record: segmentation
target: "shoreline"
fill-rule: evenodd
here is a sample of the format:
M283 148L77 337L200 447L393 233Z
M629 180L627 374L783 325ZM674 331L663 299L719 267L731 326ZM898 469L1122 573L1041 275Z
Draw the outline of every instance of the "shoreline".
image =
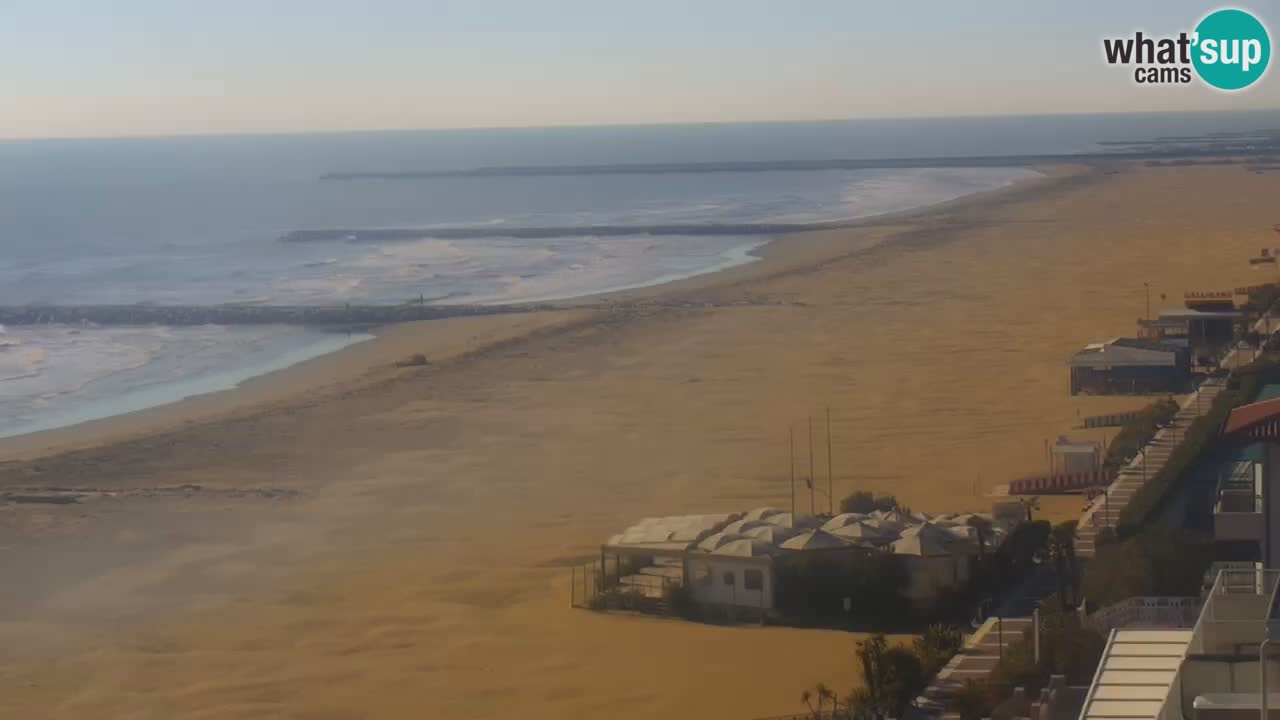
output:
M283 371L315 359L373 339L372 334L347 332L345 339L337 333L320 332L310 337L308 341L268 356L252 364L243 364L205 371L158 383L139 384L123 392L86 401L9 429L0 426L0 440L22 437L53 430L74 428L85 424L175 404L206 395L233 390L252 379Z
M764 250L770 260L680 283L542 313L396 326L386 337L316 361L305 398L267 382L252 405L200 420L187 407L150 433L140 421L126 440L0 465L0 487L61 483L103 491L103 499L49 507L0 505L0 555L16 588L0 604L0 688L16 710L69 719L191 711L230 718L319 714L356 717L652 716L763 717L797 712L799 691L819 681L843 691L855 682L850 633L687 623L570 610L570 566L598 554L601 540L643 517L788 504L788 426L798 429L798 468L806 468L805 420L832 412L833 483L819 462L815 486L893 494L913 508L931 512L987 509L989 488L1044 465L1044 442L1058 434L1098 439L1073 429L1080 417L1141 407L1145 398L1068 395L1064 360L1084 343L1132 331L1149 281L1152 297L1245 283L1259 234L1270 234L1280 177L1227 168L1140 168L1080 173L903 221L782 241ZM1078 517L1080 498L1043 499L1041 517ZM428 353L431 366L394 369L407 352ZM220 491L184 498L154 491L187 486Z
M746 256L710 269L668 279L661 278L619 288L604 289L570 297L533 298L512 303L479 305L367 306L368 314L422 311L427 318L378 322L364 320L348 325L370 336L368 340L354 343L263 373L247 376L235 385L140 408L18 434L0 435L0 451L16 459L28 459L66 447L75 449L119 440L148 430L135 427L127 429L108 427L114 424L166 427L179 417L188 424L193 420L212 420L229 408L250 412L255 403L247 396L278 383L309 393L316 388L304 378L323 358L338 356L363 343L377 343L387 330L401 325L502 316L549 313L621 303L650 302L692 291L710 290L762 275L748 271L754 268L766 276L806 256L789 246L804 244L805 239L822 238L844 231L895 225L999 199L1015 191L1025 191L1061 177L1089 174L1081 165L1048 168L1026 167L1036 175L1014 180L1005 185L930 204L833 223L830 228L805 230L767 237L741 252ZM222 306L95 306L110 314L154 313L188 319L200 311L249 314L260 313L261 307L226 305ZM342 311L342 307L280 307L280 311L297 318L311 312ZM0 308L0 326L22 327L23 323L5 315L6 308ZM45 315L52 309L32 306L7 310ZM320 324L315 329L342 332L342 326ZM276 403L283 399L271 392L265 405ZM94 439L73 437L82 431ZM83 312L85 308L65 308L69 312ZM360 374L374 370L365 366ZM298 327L313 326L303 321Z

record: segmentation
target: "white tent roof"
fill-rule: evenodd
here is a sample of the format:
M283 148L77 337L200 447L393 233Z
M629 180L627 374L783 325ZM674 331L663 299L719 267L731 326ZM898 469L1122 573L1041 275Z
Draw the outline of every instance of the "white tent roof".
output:
M722 531L713 534L700 541L697 545L698 549L709 552L713 552L724 545L735 540L744 539L742 535Z
M832 531L860 522L867 518L867 515L863 513L841 513L828 520L821 526L823 530Z
M892 549L895 554L931 557L951 555L956 552L960 540L945 530L927 523L922 525L911 527L903 531L899 539L892 544Z
M747 520L762 520L770 516L783 513L784 511L780 509L771 507L760 507L749 511L742 517Z
M795 523L792 514L788 512L773 513L764 518L765 523L779 527L787 528L791 528L795 527Z
M789 528L785 528L773 525L766 524L746 530L742 535L776 545L782 542L793 535L795 531Z
M877 510L870 514L871 517L877 519L886 526L895 526L902 527L919 524L923 522L897 510L883 511Z
M897 532L872 525L868 522L856 522L831 531L834 535L854 541L869 542L888 542L897 538Z
M709 554L719 556L744 557L765 557L773 554L777 551L773 545L753 538L740 537L722 545Z
M851 545L850 541L820 529L812 529L800 533L784 542L779 546L783 549L796 551L845 548Z
M721 531L726 533L735 534L745 534L747 530L769 524L760 520L752 520L743 518L734 521L723 527Z
M687 515L644 518L621 533L608 538L607 544L613 546L657 546L669 548L687 547L701 538L718 530L726 524L739 518L739 513L722 513L721 514Z

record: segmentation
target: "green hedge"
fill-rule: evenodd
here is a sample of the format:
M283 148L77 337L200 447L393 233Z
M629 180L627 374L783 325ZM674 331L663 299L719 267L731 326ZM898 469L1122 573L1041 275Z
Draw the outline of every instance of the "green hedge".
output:
M1136 456L1139 450L1151 440L1159 428L1172 420L1179 409L1178 403L1171 398L1164 398L1151 403L1124 422L1117 434L1109 444L1106 453L1106 463L1113 465L1123 465Z
M1098 546L1095 557L1086 565L1083 587L1086 599L1093 608L1104 607L1136 596L1198 596L1204 573L1214 559L1211 537L1180 528L1149 526L1137 535L1118 542Z
M1194 420L1169 456L1168 461L1138 490L1119 516L1118 533L1122 536L1132 535L1158 511L1174 490L1181 487L1187 474L1201 454L1216 441L1230 412L1239 402L1240 397L1239 391L1227 390L1218 395L1208 412Z

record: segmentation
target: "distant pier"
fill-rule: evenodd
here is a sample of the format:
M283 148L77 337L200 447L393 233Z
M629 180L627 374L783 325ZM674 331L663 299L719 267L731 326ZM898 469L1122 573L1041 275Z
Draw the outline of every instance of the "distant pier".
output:
M42 324L146 325L194 326L199 325L262 325L271 324L340 327L371 326L455 317L490 315L550 309L548 305L450 305L403 304L399 305L347 305L325 306L255 305L90 305L0 306L0 326L26 326Z

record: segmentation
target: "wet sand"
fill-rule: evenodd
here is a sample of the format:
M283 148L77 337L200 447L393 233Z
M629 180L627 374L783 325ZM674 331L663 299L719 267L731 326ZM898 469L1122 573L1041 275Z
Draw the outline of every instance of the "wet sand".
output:
M1150 282L1153 309L1180 303L1181 293L1269 281L1276 271L1250 271L1245 259L1272 243L1280 176L1230 167L1127 168L1116 174L1069 172L1019 188L853 229L791 237L768 248L765 261L715 275L547 313L403 325L380 339L226 393L107 422L1 443L0 488L51 483L133 491L59 507L0 505L0 563L7 585L0 607L0 715L69 718L458 718L591 716L752 718L800 711L799 692L819 680L843 689L854 684L853 634L778 628L722 627L570 610L568 565L591 558L603 537L642 515L788 506L787 426L798 424L801 473L808 472L806 417L815 416L818 486L827 485L822 418L831 407L836 496L860 489L892 492L919 510L984 509L986 488L1044 467L1044 441L1069 431L1079 416L1137 407L1142 399L1068 397L1065 359L1083 343L1132 332ZM435 360L428 368L395 369L393 363L416 351ZM1046 499L1046 511L1065 518L1081 502ZM147 495L146 488L199 485L185 496ZM252 491L288 489L298 496L263 496Z

